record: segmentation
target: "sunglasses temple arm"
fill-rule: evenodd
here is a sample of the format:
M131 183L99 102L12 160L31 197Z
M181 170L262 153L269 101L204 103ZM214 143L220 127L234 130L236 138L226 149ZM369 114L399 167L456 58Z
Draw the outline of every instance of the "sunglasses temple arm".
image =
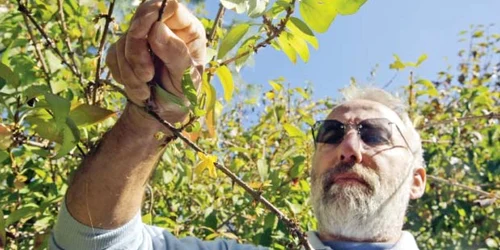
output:
M402 137L405 142L406 145L409 151L412 152L411 148L408 142L400 129L399 126L398 126L395 124L398 131Z

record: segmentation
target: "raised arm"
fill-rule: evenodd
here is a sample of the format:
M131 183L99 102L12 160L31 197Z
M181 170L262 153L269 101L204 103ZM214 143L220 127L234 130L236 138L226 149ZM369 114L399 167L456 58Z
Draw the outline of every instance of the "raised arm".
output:
M206 43L205 32L201 23L182 5L170 0L165 9L162 22L157 21L161 0L154 0L141 5L137 11L126 34L122 37L109 49L106 61L115 80L123 84L130 100L137 105L128 104L116 124L102 139L95 151L88 155L74 176L66 196L66 205L71 215L81 223L98 228L111 229L119 227L129 221L140 209L145 185L165 146L165 142L155 139L155 135L159 130L168 135L172 134L140 108L151 93L146 83L156 75L161 80L163 88L173 94L182 97L181 79L185 69L193 66L192 77L196 87L200 86ZM187 115L172 103L163 103L155 100L154 105L157 113L171 123L183 121ZM153 62L148 49L148 44L160 60Z

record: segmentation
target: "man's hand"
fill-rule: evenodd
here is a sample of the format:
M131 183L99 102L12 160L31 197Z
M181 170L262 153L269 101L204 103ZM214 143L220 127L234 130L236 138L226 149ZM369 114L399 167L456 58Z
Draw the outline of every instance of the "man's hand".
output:
M145 184L164 149L164 143L155 138L159 129L164 129L160 123L135 105L127 105L122 115L115 125L103 138L96 150L87 155L81 166L76 172L66 195L66 204L69 212L77 221L92 227L112 229L123 225L136 215L140 209ZM138 105L142 105L151 94L147 84L153 77L160 79L164 89L179 97L184 98L181 85L183 73L188 67L193 67L192 76L195 87L200 87L206 44L205 32L201 23L182 5L170 0L165 9L162 22L157 21L162 0L154 0L140 6L132 21L129 31L111 47L106 60L115 79L124 85L129 99ZM166 103L155 100L156 112L165 119L172 123L183 121L187 114L172 103ZM159 60L154 62L150 55L149 45Z
M191 75L196 89L200 86L206 49L206 35L202 24L186 7L174 0L168 0L163 15L162 22L157 22L162 1L158 0L143 3L137 10L126 34L110 47L106 61L115 80L124 85L129 99L139 106L143 106L145 101L150 97L151 92L147 84L154 77L165 90L187 101L183 94L181 80L184 72L187 68L192 67ZM172 123L184 121L188 113L178 108L177 104L161 102L153 95L155 111L162 117ZM159 60L154 61L150 54L150 48Z

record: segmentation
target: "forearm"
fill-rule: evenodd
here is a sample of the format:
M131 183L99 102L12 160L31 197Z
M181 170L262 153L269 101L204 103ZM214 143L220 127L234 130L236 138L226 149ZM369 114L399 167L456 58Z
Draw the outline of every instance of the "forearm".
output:
M131 219L140 209L145 185L163 150L163 141L155 139L155 134L162 129L159 122L153 120L145 113L141 113L138 107L129 105L115 125L103 138L97 149L85 159L75 174L66 196L66 204L71 215L80 222L89 226L108 229L119 227Z

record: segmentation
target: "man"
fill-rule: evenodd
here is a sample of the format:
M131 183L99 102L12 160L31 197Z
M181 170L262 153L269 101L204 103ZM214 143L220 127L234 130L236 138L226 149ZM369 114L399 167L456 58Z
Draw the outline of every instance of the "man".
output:
M131 102L126 107L116 124L103 138L97 149L84 160L81 167L76 171L64 201L50 241L50 249L254 249L258 247L222 240L207 242L191 237L178 239L167 231L160 228L144 225L141 221L140 210L144 186L168 141L159 140L154 136L159 130L171 137L172 133L140 108L151 93L146 83L156 74L160 80L164 89L182 98L181 78L185 69L192 67L192 75L195 85L199 88L205 53L205 32L200 22L182 5L173 0L168 2L161 22L156 22L161 1L154 0L140 6L131 23L130 30L109 49L106 60L114 78L123 85ZM313 162L311 199L319 224L318 232L309 232L309 241L317 249L417 249L414 239L409 233L401 231L408 201L422 196L425 185L425 176L420 139L399 100L380 90L361 91L355 90L346 96L346 102L333 109L326 121L318 123L314 131L316 150ZM183 121L188 115L173 104L161 102L152 97L155 110L162 117L172 123ZM161 62L153 62L148 51L148 44Z

